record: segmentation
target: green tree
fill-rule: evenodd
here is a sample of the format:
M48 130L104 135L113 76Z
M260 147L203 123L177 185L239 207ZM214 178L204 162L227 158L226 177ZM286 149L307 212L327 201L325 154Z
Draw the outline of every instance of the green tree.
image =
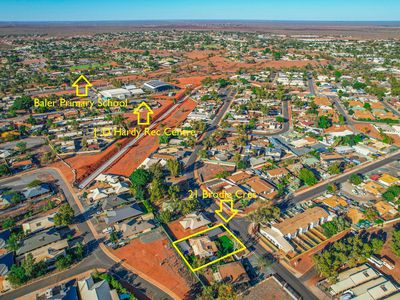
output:
M237 164L237 168L240 169L245 169L249 167L250 165L248 161L244 160L240 160Z
M394 254L400 257L400 229L394 229L392 232L392 240L390 245L392 250Z
M13 232L10 236L7 241L7 250L11 251L15 251L18 250L19 246L19 244L20 236L17 234Z
M361 175L357 174L352 174L349 179L350 183L352 183L354 185L360 185L363 181L363 177L362 179Z
M341 165L338 163L335 163L331 164L328 168L328 170L329 174L333 175L340 174L342 172Z
M131 181L134 187L143 187L147 185L150 182L151 178L151 173L146 170L142 168L138 168L140 169L136 169L131 175Z
M70 205L69 204L65 204L61 206L59 210L54 216L54 224L57 226L66 225L70 225L72 222L74 216L74 212Z
M10 271L7 276L7 278L10 283L13 287L16 287L24 284L28 279L25 273L25 271L23 267L19 267L15 264L13 264Z
M69 268L73 261L72 256L69 254L68 254L64 256L59 256L56 261L55 264L57 270L63 270Z
M12 227L15 226L16 223L14 219L10 217L10 218L5 219L2 224L2 229L4 230Z
M317 183L317 179L314 173L310 170L306 168L302 168L299 173L299 177L301 181L305 183L306 185L311 186L316 184Z
M116 243L118 240L118 233L116 231L112 231L114 232L111 232L110 237L110 241L114 243Z
M224 178L225 178L229 176L230 176L230 172L225 170L223 171L222 171L216 174L215 177L217 178L221 178L219 179Z
M319 128L326 129L332 126L332 122L331 119L330 119L326 116L321 116L319 117L318 117L317 121L317 125Z
M162 183L159 179L155 178L154 178L150 185L149 191L150 193L150 201L153 202L154 202L161 199L163 196L163 187Z
M0 176L10 175L9 174L11 173L8 167L6 167L8 166L4 164L0 164Z
M34 180L28 184L29 189L30 188L33 188L38 186L42 184L43 183L39 180L36 179Z
M32 278L34 274L35 261L32 254L30 252L22 262L21 266L22 266L28 279Z
M167 160L167 167L172 176L174 176L175 177L179 175L180 167L180 165L179 161L175 160Z
M33 107L34 101L28 96L23 96L15 99L11 108L13 110L27 110Z
M80 241L75 247L74 252L78 260L82 260L82 259L84 256L84 247L82 243Z
M165 135L161 135L160 134L159 139L160 144L167 144L169 142L170 138L170 136L168 136L164 134Z
M394 201L398 199L400 195L400 186L398 185L397 185L389 187L383 194L382 197L387 201Z
M172 213L168 210L167 210L160 212L159 217L159 218L161 222L166 224L167 223L171 221L172 219Z
M18 143L17 141L16 146L21 153L25 153L25 152L27 148L27 143L22 141L19 142Z

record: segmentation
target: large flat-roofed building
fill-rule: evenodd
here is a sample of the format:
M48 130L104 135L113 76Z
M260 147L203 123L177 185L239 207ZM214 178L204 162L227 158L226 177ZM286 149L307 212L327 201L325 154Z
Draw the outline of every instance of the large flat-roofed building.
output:
M151 80L146 82L145 82L143 86L144 89L153 92L160 92L168 90L173 89L176 87L172 85L159 80Z
M340 299L372 300L385 299L389 296L394 298L392 299L400 299L400 293L398 287L376 270L367 264L362 265L342 272L338 275L338 281L334 284L329 286L329 291L332 296L336 297L341 296Z
M104 99L116 99L123 100L131 96L131 92L129 90L121 88L115 88L117 89L112 89L100 91L100 93Z
M296 237L299 234L305 233L310 229L329 221L334 217L324 209L316 206L294 216L294 217L286 219L279 223L273 224L269 227L270 226L262 226L260 229L260 233L264 236L277 247L285 253L289 253L295 250L288 240Z

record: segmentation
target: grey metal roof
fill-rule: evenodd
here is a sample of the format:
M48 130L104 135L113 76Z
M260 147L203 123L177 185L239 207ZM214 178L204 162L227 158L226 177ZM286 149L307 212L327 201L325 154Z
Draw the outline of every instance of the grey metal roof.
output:
M125 194L117 195L113 195L104 199L102 205L102 209L105 210L112 209L118 206L120 206L124 204L126 204L135 200L130 194L126 193Z
M126 206L122 208L110 211L107 211L107 217L104 218L106 224L111 224L119 222L129 218L138 216L142 214L144 214L143 213L138 206L138 205L135 204L130 206Z
M32 188L28 188L28 189L22 192L25 197L27 199L39 196L47 193L51 191L50 187L48 185L42 184Z
M58 241L62 239L60 232L55 228L51 228L51 229L41 232L38 233L27 238L22 240L22 243L20 247L16 252L17 255L21 255L29 252L38 248L40 248L44 246Z
M155 89L158 88L162 87L171 86L170 84L163 82L159 80L152 80L145 82L144 85Z

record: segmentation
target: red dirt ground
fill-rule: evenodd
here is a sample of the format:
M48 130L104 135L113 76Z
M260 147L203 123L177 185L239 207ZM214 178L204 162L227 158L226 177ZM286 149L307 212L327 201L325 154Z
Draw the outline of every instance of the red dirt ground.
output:
M196 87L201 85L201 81L207 77L214 79L219 78L224 76L221 75L219 76L198 76L188 77L178 78L177 80L179 81L179 85L183 86L191 84L192 85Z
M77 155L72 157L65 160L77 171L77 177L78 181L84 175L89 172L90 172L90 168L111 153L116 150L116 146L114 142L114 144L107 148L106 150L96 154ZM154 116L157 117L164 111L174 104L170 101L160 101L162 106L155 110ZM71 171L62 163L57 163L53 166L60 168L67 177L68 180L73 178ZM130 115L129 120L136 121L136 115L132 114L128 114ZM129 140L126 138L118 141L119 143L123 143Z
M209 54L214 55L222 53L220 52L222 51L212 50L207 50L201 51L200 50L196 50L189 52L185 53L185 56L190 59L207 59Z
M231 166L226 166L214 164L204 164L197 172L203 176L203 180L206 181L213 179L214 179L217 174L223 171L227 171L232 172L234 171L235 167Z
M126 177L130 176L133 171L153 152L158 148L159 144L159 138L156 136L146 136L135 146L130 150L113 166L108 171L113 174L118 174ZM197 103L192 100L186 100L172 115L163 121L164 127L175 127L181 122L186 119L187 115L196 107Z
M148 276L174 292L178 295L180 299L184 299L186 294L191 290L189 284L182 275L181 267L185 268L181 259L177 255L167 239L163 238L148 243L144 243L138 238L131 241L128 245L112 251L112 253L128 264L144 273Z
M354 125L355 129L359 130L359 131L364 133L371 137L376 139L382 141L382 138L378 130L375 129L372 125L373 124L365 123L359 123ZM394 139L394 143L395 145L400 146L400 138L398 135L394 134L389 134L387 135Z

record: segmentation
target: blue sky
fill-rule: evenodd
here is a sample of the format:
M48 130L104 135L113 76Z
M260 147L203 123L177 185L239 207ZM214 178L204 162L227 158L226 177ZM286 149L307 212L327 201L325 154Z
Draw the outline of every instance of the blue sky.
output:
M0 0L0 21L82 21L105 20L152 20L201 19L272 20L297 20L346 21L400 21L400 0L274 0L210 0L140 0L79 0Z

